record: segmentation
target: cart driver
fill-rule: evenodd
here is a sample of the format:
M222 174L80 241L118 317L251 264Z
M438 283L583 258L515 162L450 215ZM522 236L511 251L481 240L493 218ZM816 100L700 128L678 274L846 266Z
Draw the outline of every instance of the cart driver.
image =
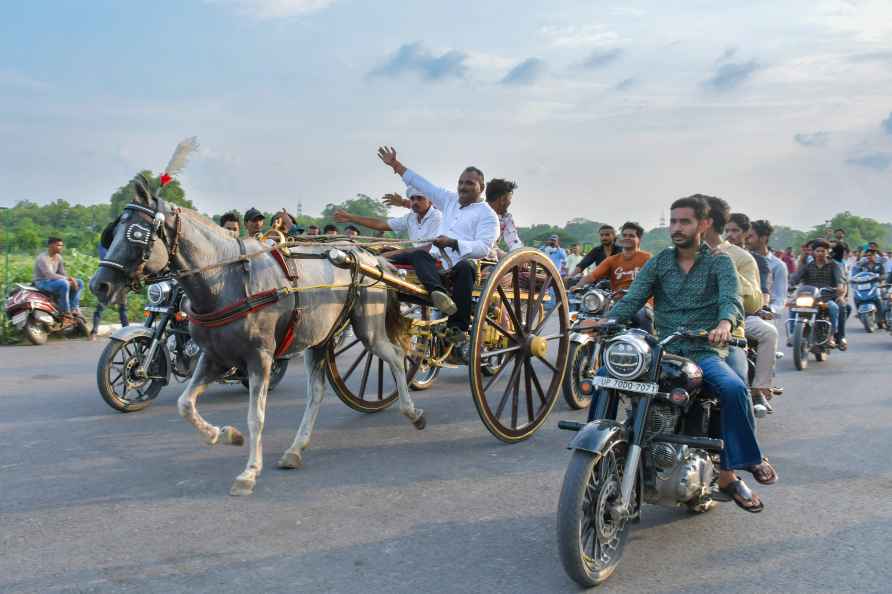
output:
M442 214L442 221L430 251L418 250L408 252L396 257L394 263L412 265L420 281L429 292L434 306L449 316L447 340L457 345L466 341L470 320L475 270L470 260L488 257L500 233L499 219L495 212L481 197L485 187L483 171L470 165L460 174L456 193L437 186L403 165L397 158L396 150L391 147L379 147L378 157L410 186L419 190ZM438 258L443 268L452 272L452 297L445 288L437 267Z

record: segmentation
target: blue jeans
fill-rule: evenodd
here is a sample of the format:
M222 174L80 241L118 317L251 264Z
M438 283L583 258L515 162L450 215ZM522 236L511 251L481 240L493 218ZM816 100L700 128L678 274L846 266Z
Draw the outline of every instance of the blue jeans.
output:
M730 367L745 384L748 384L748 364L745 350L741 348L732 346L728 348L728 355L725 360L726 364Z
M77 290L72 290L67 279L54 279L50 280L39 280L35 281L35 286L40 290L51 294L55 296L58 307L62 313L68 313L79 308L80 298L84 285L80 279L76 279Z
M755 435L755 420L747 386L727 364L719 356L710 356L700 360L699 365L703 372L705 382L710 392L718 397L721 405L721 430L724 448L720 456L722 470L744 469L762 463L762 454ZM589 411L589 421L599 418L616 419L618 399L608 400L608 391L598 390ZM596 375L603 376L607 374L606 368L601 367Z

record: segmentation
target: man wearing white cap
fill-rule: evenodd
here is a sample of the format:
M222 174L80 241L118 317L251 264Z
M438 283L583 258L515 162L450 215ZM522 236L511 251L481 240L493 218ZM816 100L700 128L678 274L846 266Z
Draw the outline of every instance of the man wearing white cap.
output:
M342 223L346 222L358 224L377 231L392 231L396 233L407 233L409 239L417 246L425 242L430 243L437 235L442 219L442 213L431 205L431 201L427 198L417 189L408 185L406 191L411 212L401 217L385 219L355 215L339 209L335 214L335 220ZM398 201L402 206L402 198L395 194L388 194L385 198L385 203L392 204Z
M466 333L470 324L472 293L476 271L470 260L488 257L499 236L499 220L494 210L480 198L485 188L484 174L477 167L467 167L460 176L456 193L439 187L407 168L397 159L395 148L382 146L378 151L379 158L404 180L406 184L419 189L442 214L443 218L431 251L418 250L401 255L400 261L414 266L416 275L429 292L434 305L449 316L450 332L446 339L457 344L467 339ZM448 293L437 269L436 257L442 257L442 266L450 271L452 279L452 298Z

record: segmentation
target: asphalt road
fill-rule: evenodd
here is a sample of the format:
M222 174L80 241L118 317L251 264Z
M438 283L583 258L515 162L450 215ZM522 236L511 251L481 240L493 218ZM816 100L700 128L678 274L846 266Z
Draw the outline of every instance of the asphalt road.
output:
M104 343L68 341L41 347L0 347L0 592L479 592L534 593L579 591L561 569L555 541L555 511L568 455L568 434L555 429L558 419L583 419L559 402L548 424L529 441L513 446L499 443L482 427L470 399L464 370L445 372L434 389L415 396L428 415L428 429L418 433L394 410L370 416L352 412L329 392L303 470L281 472L274 463L290 443L304 408L304 373L299 360L271 397L265 432L265 469L251 498L229 497L230 483L245 465L246 448L207 447L175 410L179 385L168 387L147 410L123 416L104 405L95 388L95 364ZM629 539L623 562L602 592L892 592L892 367L892 337L884 333L867 336L852 323L849 351L799 373L789 357L778 364L787 393L776 401L777 413L760 425L761 446L779 470L780 483L761 489L767 511L752 516L727 503L703 516L649 506ZM200 400L200 410L212 422L245 428L246 395L241 387L216 385Z

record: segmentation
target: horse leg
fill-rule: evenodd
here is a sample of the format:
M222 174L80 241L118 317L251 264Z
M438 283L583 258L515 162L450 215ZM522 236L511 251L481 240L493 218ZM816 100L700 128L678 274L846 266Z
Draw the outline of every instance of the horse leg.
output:
M223 443L234 445L243 445L243 438L237 430L228 426L222 428L212 425L200 416L197 410L197 399L206 389L209 383L221 376L222 370L210 361L206 354L202 353L199 357L195 370L187 387L178 399L178 410L180 415L190 422L198 431L209 445L216 445L222 439Z
M423 409L416 408L409 392L404 364L404 352L379 333L371 345L371 350L388 364L396 381L401 414L407 417L418 430L424 429L426 425Z
M317 347L312 347L304 352L305 365L307 376L307 401L305 411L293 443L284 453L278 463L278 467L284 469L296 469L302 465L302 451L308 447L313 429L325 394L325 374L323 365L325 360L325 345Z
M265 419L266 403L271 367L273 362L273 357L265 351L259 351L256 357L247 364L250 397L247 421L249 433L249 457L245 470L235 479L229 494L236 496L250 495L253 491L256 479L260 474L263 466L262 449L262 441L261 437Z

